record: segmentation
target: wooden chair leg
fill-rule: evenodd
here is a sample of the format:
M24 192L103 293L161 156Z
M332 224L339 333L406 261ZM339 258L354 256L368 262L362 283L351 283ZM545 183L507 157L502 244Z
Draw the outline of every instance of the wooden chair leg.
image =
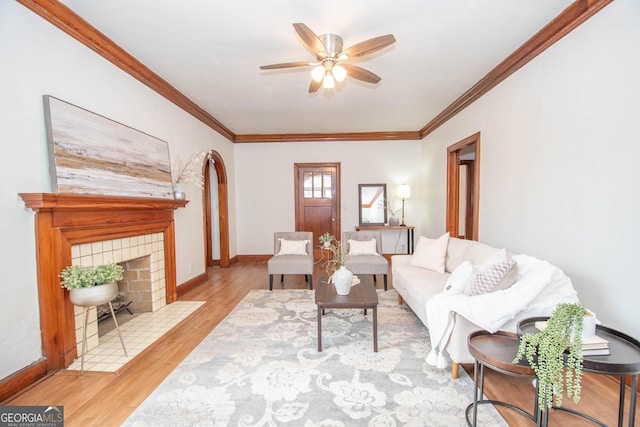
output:
M308 275L309 289L312 290L313 288L313 281L312 276L313 278L312 274L310 274Z
M269 274L269 290L271 291L273 287L273 275L271 274Z
M281 283L285 282L284 281L284 276L282 273L281 278Z
M376 275L374 273L373 278L374 283L377 283Z
M402 305L403 303L403 299L401 295L399 293L398 296L398 305Z
M387 274L383 275L384 289L384 291L387 291L387 275L385 275Z
M452 361L452 379L457 379L459 376L459 370L460 366L459 363Z

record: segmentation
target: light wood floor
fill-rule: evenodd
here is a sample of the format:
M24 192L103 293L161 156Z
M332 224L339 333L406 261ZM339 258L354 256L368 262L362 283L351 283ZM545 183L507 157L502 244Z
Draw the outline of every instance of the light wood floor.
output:
M179 299L206 302L203 306L117 373L86 373L83 377L74 372L60 371L44 379L22 393L1 404L6 405L63 405L65 413L65 426L116 426L121 424L161 382L239 302L251 289L268 289L268 278L265 263L238 263L229 268L213 268L209 270L207 282ZM618 383L607 377L585 374L583 381L582 399L578 408L601 420L608 425L617 425ZM510 377L487 370L485 391L489 398L505 401L532 411L534 390L529 380ZM572 415L553 411L550 415L550 425L567 426L590 426L594 425ZM499 409L510 425L533 425L533 423L511 411ZM308 287L301 276L286 276L283 288L289 289ZM318 267L313 279L317 279L325 272ZM274 292L282 287L279 280L274 280ZM473 365L463 365L472 377ZM640 409L636 416L636 424L640 424ZM381 278L376 287L382 288ZM572 407L572 403L567 401L565 406ZM370 280L370 276L361 280Z

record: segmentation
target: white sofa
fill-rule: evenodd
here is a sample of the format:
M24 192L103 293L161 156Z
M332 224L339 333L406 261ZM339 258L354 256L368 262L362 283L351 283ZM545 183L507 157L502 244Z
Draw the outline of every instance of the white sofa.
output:
M444 237L447 241L443 273L416 265L412 257L425 253L419 250L424 238L419 241L414 255L392 255L392 274L393 286L399 294L399 304L406 303L429 329L434 348L434 333L444 336L440 350L448 353L452 362L452 376L457 379L460 363L471 363L475 361L468 351L467 337L470 332L480 329L485 329L494 332L499 329L515 332L518 320L533 316L550 315L557 304L564 302L578 302L578 297L568 277L558 268L546 262L524 255L512 256L517 263L518 273L514 283L506 289L475 296L468 296L463 293L442 292L452 272L465 261L469 261L476 267L495 256L500 249L475 241Z

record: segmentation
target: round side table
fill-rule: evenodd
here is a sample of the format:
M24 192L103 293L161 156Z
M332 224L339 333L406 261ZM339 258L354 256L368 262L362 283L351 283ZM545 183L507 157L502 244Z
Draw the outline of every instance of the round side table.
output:
M534 410L532 414L514 405L501 401L484 399L484 370L485 366L495 371L508 375L518 377L535 378L535 373L526 361L522 361L518 364L511 363L516 355L519 344L519 338L515 333L500 331L492 334L484 330L479 330L468 335L468 349L475 360L474 373L474 392L473 401L466 409L465 413L467 425L475 427L477 418L477 406L483 404L490 404L502 406L515 411L525 416L540 426L542 422L542 413L538 406L538 390L536 381L536 388Z
M620 387L618 411L618 427L624 427L624 407L626 387L626 377L631 376L631 388L628 426L633 427L635 423L636 404L638 391L638 377L640 373L640 341L623 333L601 325L596 325L596 335L609 341L610 355L591 355L583 357L583 371L598 374L616 376L620 377ZM521 320L518 324L518 334L537 333L536 322L549 320L548 317L532 317ZM604 423L586 414L567 408L554 406L553 409L571 413L586 419L598 425L606 427Z

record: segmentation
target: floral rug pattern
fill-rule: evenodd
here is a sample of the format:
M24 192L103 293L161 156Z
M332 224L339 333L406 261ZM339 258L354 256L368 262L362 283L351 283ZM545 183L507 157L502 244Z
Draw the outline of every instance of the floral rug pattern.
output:
M373 353L371 310L365 316L362 310L327 310L322 323L323 351L317 352L317 311L312 290L253 290L164 381L124 423L128 426L303 426L307 427L374 426L466 426L464 412L473 395L473 381L461 370L460 379L452 380L450 370L434 369L424 362L430 350L428 331L409 308L398 305L396 291L379 291L378 322L379 353ZM507 426L492 405L482 405L478 411L478 426Z

